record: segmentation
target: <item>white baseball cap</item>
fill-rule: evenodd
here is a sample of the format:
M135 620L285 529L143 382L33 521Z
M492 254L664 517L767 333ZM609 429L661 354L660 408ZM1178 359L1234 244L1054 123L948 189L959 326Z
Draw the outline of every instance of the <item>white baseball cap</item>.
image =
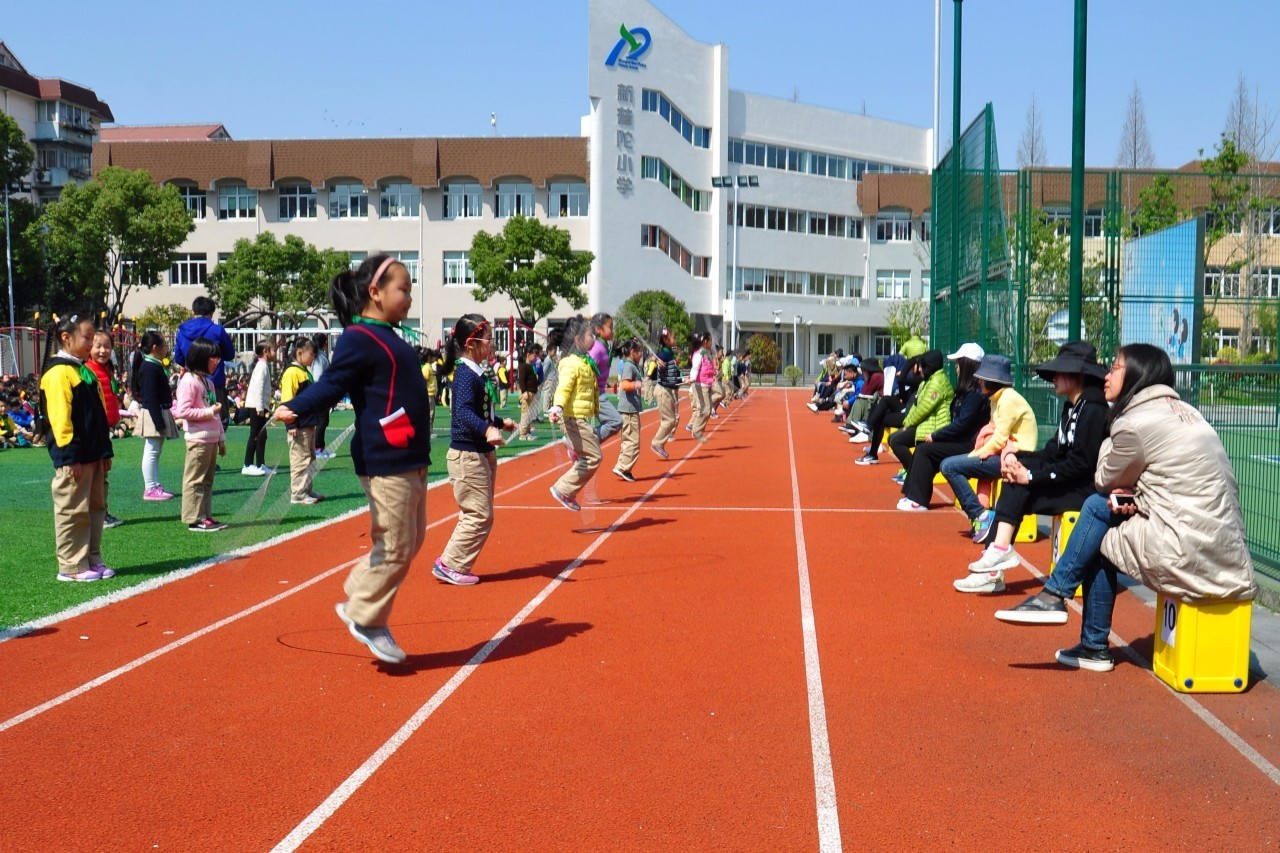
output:
M948 360L957 360L961 358L967 358L976 361L981 361L985 355L984 349L978 344L974 342L968 342L961 345L957 351L947 356Z

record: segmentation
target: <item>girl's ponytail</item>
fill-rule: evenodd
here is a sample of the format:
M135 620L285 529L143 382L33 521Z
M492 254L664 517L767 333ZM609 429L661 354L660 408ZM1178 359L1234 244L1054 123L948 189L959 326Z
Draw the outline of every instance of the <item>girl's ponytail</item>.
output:
M445 376L452 373L458 359L462 357L468 343L479 329L488 323L482 315L472 313L464 315L457 320L444 345L445 358L442 371Z
M392 260L391 256L384 253L379 253L366 258L356 270L345 270L337 275L331 283L329 292L330 300L342 326L349 326L354 318L364 310L369 300L369 287L374 277L387 261Z

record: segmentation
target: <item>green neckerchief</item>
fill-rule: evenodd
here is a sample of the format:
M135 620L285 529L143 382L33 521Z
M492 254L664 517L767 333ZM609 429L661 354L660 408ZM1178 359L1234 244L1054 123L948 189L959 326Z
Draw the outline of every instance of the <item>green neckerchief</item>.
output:
M150 355L144 354L143 356L143 360L154 364L161 368L167 380L169 378L170 374L169 370L161 360Z
M308 382L314 383L313 375L308 367L305 367L296 361L293 361L291 366L300 368L306 375Z
M75 362L77 367L78 373L83 382L91 387L97 384L97 377L84 361L82 361L64 350L60 350L57 354Z
M206 401L211 408L217 401L215 392L210 379L207 375L192 371L200 380L205 393Z
M356 316L351 319L354 324L358 324L380 326L395 330L399 328L398 324L393 324L387 321L379 320L362 316Z
M579 354L579 356L583 361L589 365L594 375L598 378L600 368L596 361L588 354Z

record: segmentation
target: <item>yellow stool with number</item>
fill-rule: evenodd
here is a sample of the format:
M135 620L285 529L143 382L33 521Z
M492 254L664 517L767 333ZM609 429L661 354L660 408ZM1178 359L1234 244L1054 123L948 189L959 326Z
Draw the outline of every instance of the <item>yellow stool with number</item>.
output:
M1026 543L1035 542L1039 539L1038 516L1034 514L1023 516L1021 522L1015 535L1015 541Z
M1080 511L1069 511L1053 517L1052 526L1052 546L1049 573L1052 574L1057 562L1069 539L1070 535L1079 519ZM1074 594L1077 598L1082 597L1082 585L1078 585Z
M1153 670L1155 675L1176 691L1184 693L1216 692L1221 693L1242 692L1248 684L1252 601L1216 601L1196 603L1182 602L1161 593L1157 596Z

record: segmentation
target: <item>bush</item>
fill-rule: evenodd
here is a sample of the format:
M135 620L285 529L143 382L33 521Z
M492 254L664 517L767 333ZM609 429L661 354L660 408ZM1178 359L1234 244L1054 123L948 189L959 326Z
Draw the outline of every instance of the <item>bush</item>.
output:
M1214 363L1225 364L1233 364L1240 362L1240 356L1237 348L1229 346L1223 346L1218 351L1214 359Z
M797 365L787 365L783 371L783 375L790 383L792 387L796 387L803 376L803 372Z
M773 338L763 333L757 333L750 336L746 343L746 349L751 354L753 372L761 374L777 372L781 356L781 349Z

